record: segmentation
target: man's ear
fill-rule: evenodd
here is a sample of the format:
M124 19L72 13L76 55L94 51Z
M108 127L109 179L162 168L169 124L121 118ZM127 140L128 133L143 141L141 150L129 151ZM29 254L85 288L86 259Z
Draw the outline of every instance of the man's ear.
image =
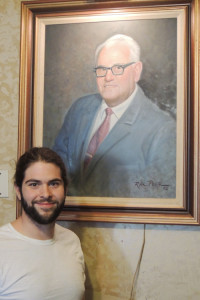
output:
M138 82L140 79L143 67L143 66L141 61L137 61L139 62L136 62L134 66L135 74L135 82Z
M18 200L21 200L21 192L19 187L15 184L14 185L15 190Z

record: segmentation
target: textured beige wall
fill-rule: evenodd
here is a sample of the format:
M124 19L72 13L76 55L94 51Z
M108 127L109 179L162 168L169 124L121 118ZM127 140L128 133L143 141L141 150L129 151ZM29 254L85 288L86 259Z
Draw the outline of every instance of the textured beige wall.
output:
M17 153L18 118L18 106L19 64L20 33L20 1L12 1L0 0L0 169L5 169L9 171L9 198L0 198L0 223L2 224L14 218L15 216L15 197L13 191L12 179Z
M130 224L118 224L62 222L61 225L71 228L78 234L81 240L86 262L87 282L86 281L87 293L86 300L131 300L131 290L134 276L139 260L145 233L145 244L138 279L135 283L135 300L200 300L200 287L199 283L200 275L200 227L178 226L165 226L151 225L147 226ZM18 117L19 64L20 34L20 0L0 0L0 142L0 169L9 169L9 198L0 198L0 225L10 221L15 218L15 197L12 185L12 179L17 155Z

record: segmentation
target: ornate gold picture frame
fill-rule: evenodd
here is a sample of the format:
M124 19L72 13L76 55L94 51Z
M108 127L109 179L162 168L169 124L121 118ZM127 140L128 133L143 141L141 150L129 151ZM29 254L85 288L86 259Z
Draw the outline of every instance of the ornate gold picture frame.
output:
M19 110L19 141L18 154L20 155L27 149L33 146L45 146L52 147L64 119L66 113L76 99L90 93L96 93L95 78L92 72L93 66L93 57L96 46L106 38L113 34L120 33L136 36L140 43L144 68L141 86L156 105L172 115L176 123L176 144L175 189L174 196L168 197L160 197L160 191L168 188L167 182L139 181L132 182L134 188L144 190L144 196L119 197L98 195L94 196L67 196L65 208L58 219L63 220L145 223L176 224L198 225L200 220L199 203L199 55L199 4L197 0L185 1L81 1L42 1L22 1L21 36L20 103ZM156 197L146 197L148 190L152 189L156 190ZM20 214L21 204L17 201L17 214Z

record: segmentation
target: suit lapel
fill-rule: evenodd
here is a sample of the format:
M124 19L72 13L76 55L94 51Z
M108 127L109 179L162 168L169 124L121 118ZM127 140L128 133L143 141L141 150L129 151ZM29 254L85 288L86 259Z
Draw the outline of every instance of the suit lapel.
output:
M86 110L85 108L84 110L84 114L81 121L80 128L79 137L79 141L81 141L81 147L79 146L77 146L78 151L80 152L81 160L82 161L84 160L85 154L87 150L88 145L88 141L90 134L91 128L94 120L96 116L96 114L101 103L101 99L97 99L99 100L97 102L95 98Z

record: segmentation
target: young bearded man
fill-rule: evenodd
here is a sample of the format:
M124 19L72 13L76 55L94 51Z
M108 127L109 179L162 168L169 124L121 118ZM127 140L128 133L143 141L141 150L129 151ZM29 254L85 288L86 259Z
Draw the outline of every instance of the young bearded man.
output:
M65 167L60 157L53 151L47 148L32 148L21 156L17 163L15 175L15 188L17 196L22 205L22 214L18 219L0 228L0 299L30 300L84 300L84 283L85 279L84 268L84 260L83 255L78 237L71 231L62 227L55 223L56 219L64 205L67 188L67 179Z

